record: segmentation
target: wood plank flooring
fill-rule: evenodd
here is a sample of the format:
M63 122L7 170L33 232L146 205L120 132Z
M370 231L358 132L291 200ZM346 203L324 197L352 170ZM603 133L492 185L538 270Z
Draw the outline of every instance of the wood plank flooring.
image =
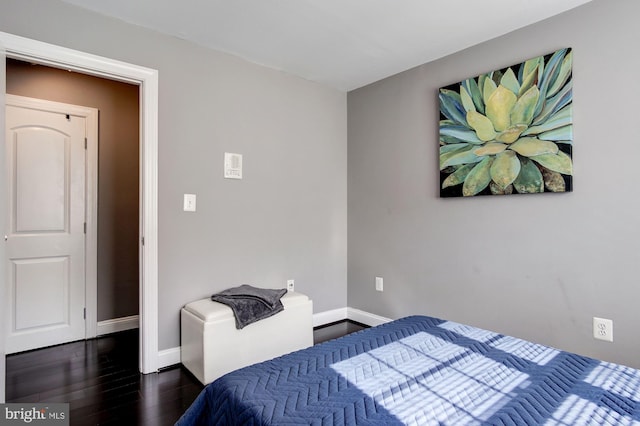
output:
M314 344L316 344L361 330L368 327L367 325L347 320L345 321L340 321L314 328Z
M107 425L112 424L127 425L173 425L204 387L182 366L171 367L156 374L143 375L138 373L138 330L131 330L95 339L71 343L7 356L6 363L6 402L65 402L70 404L70 425ZM342 321L314 329L314 343L318 343L360 330L367 326L349 321Z

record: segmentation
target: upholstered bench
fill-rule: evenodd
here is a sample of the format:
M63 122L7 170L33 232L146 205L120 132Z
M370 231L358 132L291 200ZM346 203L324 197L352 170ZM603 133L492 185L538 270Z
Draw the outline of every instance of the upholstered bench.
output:
M184 306L181 311L181 362L202 384L207 384L230 371L313 345L312 301L305 295L297 292L287 292L281 299L285 310L275 315L246 326L239 330L235 328L235 320L232 309L223 304L212 301L208 298L192 302Z

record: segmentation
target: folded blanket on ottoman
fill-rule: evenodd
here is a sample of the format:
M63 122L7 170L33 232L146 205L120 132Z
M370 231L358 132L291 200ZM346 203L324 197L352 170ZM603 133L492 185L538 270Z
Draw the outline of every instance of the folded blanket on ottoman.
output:
M225 304L230 307L234 313L237 329L241 329L250 324L257 321L271 316L285 309L280 299L287 291L286 289L263 289L244 284L238 287L231 288L212 295L210 300Z

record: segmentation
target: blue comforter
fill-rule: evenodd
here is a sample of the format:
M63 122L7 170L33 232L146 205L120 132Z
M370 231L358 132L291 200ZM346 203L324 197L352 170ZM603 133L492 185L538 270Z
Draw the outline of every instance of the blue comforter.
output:
M412 316L369 329L229 373L206 387L179 421L177 425L356 425L542 425L640 425L640 371L630 368L585 357L465 325L422 316Z

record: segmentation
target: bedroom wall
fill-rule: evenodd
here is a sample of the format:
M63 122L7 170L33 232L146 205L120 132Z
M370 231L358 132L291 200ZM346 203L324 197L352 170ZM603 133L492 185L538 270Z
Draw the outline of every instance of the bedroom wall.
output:
M139 289L138 246L139 207L138 194L139 168L139 89L137 85L114 81L39 65L35 66L25 62L8 59L6 68L7 76L7 93L95 108L99 109L98 154L98 193L97 321L121 318L138 314Z
M640 80L637 76L640 4L635 0L597 0L566 13L354 91L348 94L348 235L349 241L348 306L393 318L414 314L425 314L466 323L639 368L640 288L640 196L637 185L640 150L636 126L640 102ZM511 65L563 47L574 48L574 189L572 193L448 199L439 198L438 149L438 88L478 74ZM614 319L614 344L592 339L592 316ZM384 293L374 291L374 276L384 277Z
M158 196L159 282L159 350L179 347L179 308L186 303L232 286L247 283L263 287L283 288L288 278L296 279L296 289L312 297L315 312L346 307L346 225L347 221L346 164L346 94L293 76L112 19L58 1L18 0L0 0L0 31L7 32L159 70L159 192ZM244 180L224 180L222 168L224 151L244 154ZM197 193L197 213L182 212L183 193Z

